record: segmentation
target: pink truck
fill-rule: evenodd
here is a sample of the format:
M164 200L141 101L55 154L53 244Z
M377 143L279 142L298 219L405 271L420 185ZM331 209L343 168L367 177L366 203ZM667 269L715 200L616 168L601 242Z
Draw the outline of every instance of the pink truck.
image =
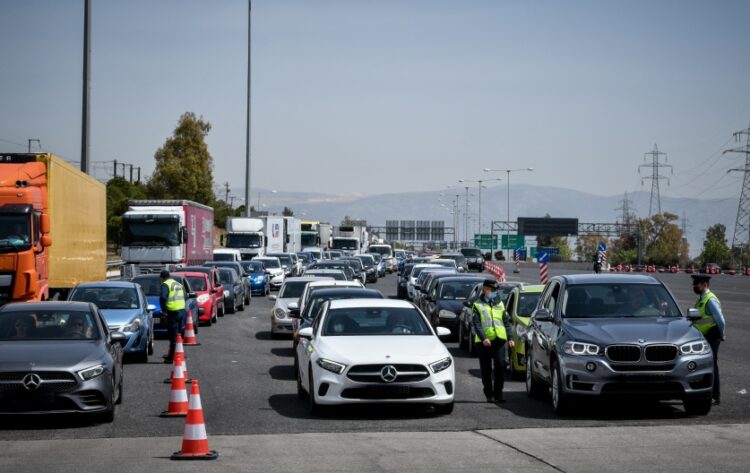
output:
M129 279L139 274L157 273L164 268L173 269L180 265L198 265L212 259L213 243L213 209L204 205L185 200L131 200L129 204L129 210L122 216L121 255L123 262L121 277Z

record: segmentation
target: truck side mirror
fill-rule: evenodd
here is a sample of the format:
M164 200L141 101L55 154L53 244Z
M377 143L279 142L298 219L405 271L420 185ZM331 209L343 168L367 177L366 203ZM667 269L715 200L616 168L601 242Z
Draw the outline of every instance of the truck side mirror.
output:
M188 243L188 235L187 228L183 226L183 227L180 228L181 238L181 243Z
M224 235L220 235L220 246L225 246L224 239Z
M40 242L43 247L48 247L52 246L52 238L48 235L50 234L43 234L40 239Z

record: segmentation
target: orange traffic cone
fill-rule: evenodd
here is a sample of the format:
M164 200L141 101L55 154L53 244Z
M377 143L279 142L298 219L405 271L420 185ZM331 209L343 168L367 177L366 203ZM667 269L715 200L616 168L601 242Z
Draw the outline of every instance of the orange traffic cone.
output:
M178 360L181 362L183 375L186 383L191 383L192 381L189 377L186 363L186 359L184 351L182 339L180 334L177 334L176 341L175 351L173 355L173 369L170 373L170 377L165 379L164 382L165 384L169 384L174 376L174 367L176 367Z
M196 346L201 344L197 340L192 319L193 318L189 316L186 323L185 334L185 338L182 345L189 346Z
M174 453L171 457L172 460L215 460L218 456L217 452L209 448L199 390L198 381L194 380L191 388L191 392L189 402L189 409L187 414L183 439L181 451Z
M160 414L160 417L171 417L186 416L188 412L188 400L184 375L182 369L182 365L181 360L175 358L175 364L174 375L171 382L172 384L168 409Z

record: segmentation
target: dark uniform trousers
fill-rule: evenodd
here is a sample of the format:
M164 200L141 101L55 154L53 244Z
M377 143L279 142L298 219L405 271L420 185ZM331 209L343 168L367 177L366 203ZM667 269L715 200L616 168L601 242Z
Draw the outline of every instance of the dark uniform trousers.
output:
M170 342L168 355L167 355L170 360L173 357L176 345L176 338L178 333L180 333L183 314L183 311L167 311L167 326L168 334Z
M718 361L719 350L721 342L721 336L718 327L713 326L704 336L711 348L713 353L714 373L713 392L712 397L716 400L720 400L720 381Z
M502 398L506 365L505 356L505 340L498 338L491 341L491 347L485 347L481 342L477 343L477 347L484 393L486 397L493 396L496 398ZM493 363L494 365L494 377L493 374ZM493 387L493 377L494 379L494 390Z

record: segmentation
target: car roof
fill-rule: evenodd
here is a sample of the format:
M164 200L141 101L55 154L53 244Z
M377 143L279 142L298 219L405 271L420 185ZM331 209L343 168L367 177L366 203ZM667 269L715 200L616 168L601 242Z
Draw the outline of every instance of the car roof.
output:
M468 281L479 282L483 282L486 278L481 276L469 275L457 275L453 274L447 275L442 275L438 274L438 275L434 277L439 277L440 282Z
M390 308L401 308L416 309L412 303L407 301L391 299L340 299L330 301L329 309L342 309L365 308L371 307Z
M569 285L610 283L608 284L661 284L659 280L649 275L636 275L614 274L595 274L579 274L558 276L562 279Z
M309 269L305 271L305 274L311 273L326 274L339 274L337 273L345 274L343 273L345 272L340 269L330 268L326 268L320 267L322 268L315 268Z
M327 296L341 294L366 295L377 296L377 298L386 298L380 291L373 289L369 289L361 287L321 287L323 288L318 288L311 292L310 297L314 297Z
M26 311L44 311L67 310L82 310L91 311L91 304L87 302L71 301L41 301L39 302L26 302L10 303L0 308L0 312L12 311L20 309Z
M263 256L259 257L256 257L252 259L254 260L258 260L262 261L267 260L278 260L278 258L273 256Z
M101 281L99 282L91 282L78 284L75 288L86 288L109 287L114 287L131 288L135 287L135 283L128 281Z
M313 281L308 284L308 288L324 286L362 287L361 283L354 281L343 281L328 279L324 279L326 280Z
M185 277L203 277L208 278L208 277L207 273L203 272L191 271L178 271L171 274L181 275Z
M324 278L313 276L300 276L298 277L292 277L286 278L284 283L289 282L299 282L312 281L327 280L329 281L333 279L328 278Z
M415 265L414 263L414 268L444 268L444 267L441 266L437 264L425 263L416 263ZM445 268L445 269L449 269L447 268Z

